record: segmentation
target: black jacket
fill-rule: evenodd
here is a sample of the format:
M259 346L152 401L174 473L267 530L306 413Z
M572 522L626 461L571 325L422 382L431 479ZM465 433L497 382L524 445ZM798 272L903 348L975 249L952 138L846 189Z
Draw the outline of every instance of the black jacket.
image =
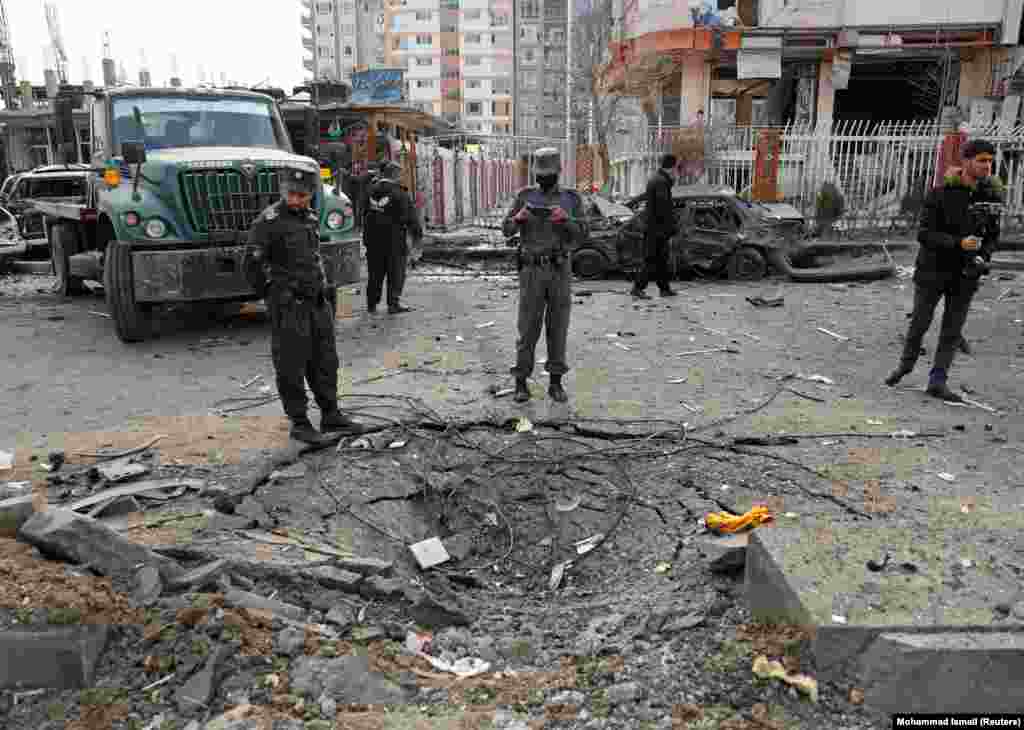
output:
M1003 185L996 176L980 181L973 187L967 185L955 174L946 177L942 187L933 189L926 199L922 212L918 236L919 248L914 279L915 283L931 286L945 286L956 285L963 280L976 280L977 276L964 268L977 255L989 262L998 242L999 234L998 225L983 239L981 249L975 252L964 251L961 247L962 238L978 234L968 208L974 202L1003 202Z
M319 251L319 222L314 212L306 211L298 215L291 212L282 200L265 210L256 220L250 230L249 249L245 271L247 279L257 292L265 295L271 286L279 285L302 297L318 297L325 289L326 279Z
M662 237L669 237L675 234L678 229L671 193L673 182L670 176L659 168L649 180L646 189L647 232L649 236Z
M386 179L378 179L370 188L366 197L366 208L364 218L364 244L369 248L388 244L405 246L407 230L417 239L422 237L422 229L414 203L410 195L399 182Z

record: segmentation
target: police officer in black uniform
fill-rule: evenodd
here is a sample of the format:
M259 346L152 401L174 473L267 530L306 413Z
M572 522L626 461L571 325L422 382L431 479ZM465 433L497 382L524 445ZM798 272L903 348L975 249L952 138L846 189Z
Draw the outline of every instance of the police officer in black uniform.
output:
M250 234L246 275L253 287L264 295L272 322L272 352L278 390L285 412L291 423L290 437L315 446L330 440L315 429L308 418L305 380L309 384L321 413L321 432L359 432L363 429L339 410L337 391L338 358L335 335L335 311L336 291L326 278L319 252L319 225L317 216L310 206L319 184L319 171L312 165L283 169L281 188L283 199L267 208L254 222Z
M368 269L367 296L367 308L370 313L374 313L382 295L384 280L387 279L387 302L389 314L394 314L411 311L411 308L403 306L400 301L405 279L408 254L408 232L419 241L423 233L412 198L399 181L401 169L399 165L389 160L381 164L379 179L371 186L367 199L367 208L364 222L363 241L366 248Z

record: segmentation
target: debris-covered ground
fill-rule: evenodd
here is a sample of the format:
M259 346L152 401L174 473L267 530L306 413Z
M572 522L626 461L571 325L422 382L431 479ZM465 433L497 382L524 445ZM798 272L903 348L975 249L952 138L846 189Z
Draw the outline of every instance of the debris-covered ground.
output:
M549 403L539 376L533 401L520 408L506 393L514 344L515 280L420 269L409 285L410 315L369 317L355 291L340 304L343 402L373 427L369 435L306 454L289 446L273 388L266 324L258 310L166 318L163 337L131 348L115 341L101 298L63 301L44 293L49 280L21 277L0 283L0 329L7 348L0 451L13 454L14 467L0 472L1 498L19 496L86 515L54 527L37 514L0 545L0 631L113 625L90 688L0 693L0 725L13 728L578 728L862 728L888 726L863 706L858 687L815 684L807 638L796 631L754 625L745 607L736 553L711 550L700 522L707 513L766 504L782 525L898 524L925 530L939 517L970 526L1018 505L1024 470L1020 455L1022 311L1018 279L993 277L981 290L966 331L974 354L958 358L954 376L978 406L954 407L923 396L927 360L904 388L888 389L879 383L896 359L912 294L908 279L852 285L681 283L679 298L633 304L627 282L610 280L575 286L568 407ZM789 682L759 676L766 660L779 660ZM441 538L440 564L421 569L409 546L435 556ZM39 550L74 559L45 561Z

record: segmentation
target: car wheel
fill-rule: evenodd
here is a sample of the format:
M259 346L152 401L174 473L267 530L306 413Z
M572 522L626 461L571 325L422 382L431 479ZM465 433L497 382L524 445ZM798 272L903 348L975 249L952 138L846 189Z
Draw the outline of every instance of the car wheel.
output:
M604 255L599 251L592 249L585 249L577 251L572 254L572 269L574 274L578 277L584 279L594 279L603 277L608 269L608 262Z
M757 281L763 278L767 271L767 264L761 252L751 246L745 246L736 250L729 259L728 266L728 273L729 279L739 281Z

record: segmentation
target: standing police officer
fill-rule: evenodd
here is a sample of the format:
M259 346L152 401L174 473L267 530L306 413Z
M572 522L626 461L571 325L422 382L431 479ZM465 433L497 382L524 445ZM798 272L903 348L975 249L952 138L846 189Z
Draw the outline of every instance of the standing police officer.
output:
M566 361L566 347L571 305L571 281L570 252L572 243L582 244L587 235L581 198L575 191L560 189L558 180L561 164L559 151L554 148L541 148L534 152L534 171L537 185L520 191L503 224L504 235L508 238L520 232L518 337L516 365L511 370L516 379L514 399L525 403L530 397L527 381L535 366L535 350L542 326L546 322L547 359L545 367L550 376L549 395L557 402L564 403L569 399L560 381L568 369Z
M922 341L932 322L938 302L944 299L944 309L938 343L926 393L952 403L964 400L947 386L947 378L956 350L967 347L961 333L981 276L988 272L990 259L999 239L998 215L986 212L986 206L1000 207L1004 194L1002 181L991 173L995 149L988 141L978 140L967 143L962 149L963 167L948 171L942 187L932 190L924 204L918 238L919 246L914 277L915 289L913 311L899 365L885 380L886 385L894 386L913 370L921 350Z
M386 161L381 166L379 179L369 188L364 224L363 241L366 248L368 269L367 296L367 310L373 314L381 298L385 278L387 281L387 301L389 314L394 314L411 311L409 307L402 306L400 300L405 280L408 252L407 232L411 232L418 241L423 233L412 198L399 182L401 167L394 162Z
M272 352L278 390L285 412L291 423L290 437L309 444L322 444L329 439L316 431L307 416L306 380L321 411L321 431L362 431L361 427L342 413L338 408L337 377L339 366L335 335L335 312L336 290L327 282L319 252L319 225L317 216L310 208L312 198L319 185L319 171L311 165L283 169L281 174L283 199L267 208L254 222L250 234L246 276L253 287L265 296L272 325Z

